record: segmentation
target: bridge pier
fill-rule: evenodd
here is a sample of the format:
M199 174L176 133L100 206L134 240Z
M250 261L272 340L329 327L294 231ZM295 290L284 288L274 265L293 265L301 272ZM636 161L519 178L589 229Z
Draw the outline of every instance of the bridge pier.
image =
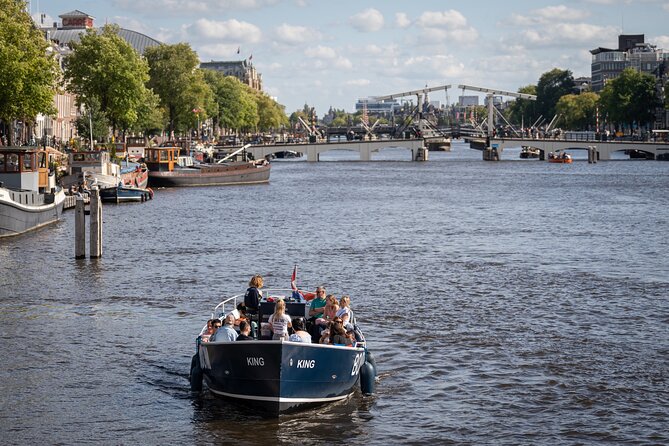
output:
M416 161L428 161L429 155L429 150L425 147L421 147L417 149L416 150L414 157L413 155L413 160ZM413 149L412 152L413 154Z

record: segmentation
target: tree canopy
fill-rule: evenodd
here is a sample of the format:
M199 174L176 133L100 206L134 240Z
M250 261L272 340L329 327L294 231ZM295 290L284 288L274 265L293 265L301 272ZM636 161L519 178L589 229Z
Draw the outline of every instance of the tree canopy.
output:
M170 132L187 130L197 118L207 119L207 112L213 108L213 94L211 89L205 81L202 71L198 68L199 60L195 51L186 43L170 45L164 44L146 49L145 53L150 69L150 79L148 85L160 98L161 106L165 109L168 120L168 125Z
M632 68L627 68L618 77L607 82L601 93L600 100L602 111L608 115L608 120L617 124L626 124L631 127L635 124L642 125L651 122L654 118L655 109L659 104L655 89L655 78L649 74L639 72Z
M578 95L574 94L563 95L558 101L556 108L557 112L562 114L565 129L576 130L589 130L595 126L596 122L596 116L599 97L596 93L590 92L585 92Z
M574 86L574 82L571 70L563 70L556 68L541 75L536 88L537 99L536 104L538 113L543 116L549 123L553 118L556 112L556 106L559 99L563 96L572 93Z
M126 129L132 126L138 119L139 110L147 94L145 85L148 80L148 65L134 49L131 45L118 35L119 29L118 25L105 25L100 32L89 28L79 42L72 45L73 52L65 61L65 76L68 90L77 95L77 103L89 106L94 97L99 103L113 129Z
M518 124L524 124L525 128L531 126L539 117L537 101L517 98L511 105L509 115L511 121ZM518 93L537 95L537 85L528 85L518 89Z
M8 123L17 119L33 120L36 115L40 113L50 115L55 113L53 99L58 75L56 62L52 54L47 52L49 46L41 32L36 28L26 9L26 2L22 0L0 0L0 119ZM8 142L12 144L10 133Z

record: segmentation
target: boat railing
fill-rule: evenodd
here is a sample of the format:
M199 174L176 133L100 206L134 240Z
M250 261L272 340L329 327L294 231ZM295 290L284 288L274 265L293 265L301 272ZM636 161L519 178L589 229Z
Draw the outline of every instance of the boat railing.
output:
M236 308L238 299L243 301L244 294L239 294L228 298L219 303L214 309L212 313L212 318L221 318L223 317ZM264 289L263 287L262 292L264 298L271 298L275 300L280 299L287 299L292 296L293 290L291 289L270 288Z

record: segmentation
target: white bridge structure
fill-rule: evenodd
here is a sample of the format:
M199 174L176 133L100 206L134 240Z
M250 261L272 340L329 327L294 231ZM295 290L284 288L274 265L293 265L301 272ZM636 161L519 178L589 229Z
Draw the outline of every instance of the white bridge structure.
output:
M265 145L252 145L246 148L246 151L253 155L254 159L261 159L279 152L290 151L297 152L305 155L308 162L317 162L320 158L320 154L335 150L341 150L358 152L360 155L360 161L371 161L371 156L373 152L377 152L384 148L404 148L410 150L412 154L412 160L416 160L420 151L424 150L424 140L421 138L417 139L385 139L365 141L359 140L355 141L308 143Z
M616 152L637 151L652 154L654 159L658 159L658 155L665 155L669 154L669 143L663 142L629 141L609 141L587 140L553 139L502 138L490 138L490 146L497 154L501 159L501 154L504 148L509 148L530 147L538 149L542 152L540 159L547 159L548 152L559 153L567 151L572 152L577 150L594 151L594 161L601 160L611 160L612 153Z

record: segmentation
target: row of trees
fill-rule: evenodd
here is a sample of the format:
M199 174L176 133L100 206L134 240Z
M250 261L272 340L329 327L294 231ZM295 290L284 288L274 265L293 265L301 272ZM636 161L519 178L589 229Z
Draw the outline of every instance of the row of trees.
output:
M188 44L161 45L147 48L142 58L119 34L117 25L106 25L100 32L90 29L81 37L80 43L73 44L73 52L65 61L64 77L68 89L77 95L78 99L97 122L107 123L115 132L119 130L149 133L166 129L171 133L184 133L211 117L216 129L224 128L242 132L268 130L285 125L287 121L283 107L263 93L255 90L242 83L236 78L213 71L199 69L199 58ZM91 117L84 115L79 126L85 128ZM105 125L97 125L96 129L103 130Z
M654 76L629 68L625 69L620 76L607 82L600 94L589 91L583 91L575 85L571 71L557 68L543 74L536 85L530 85L520 88L518 92L536 95L537 101L519 99L510 107L509 116L512 122L519 124L523 122L528 126L541 117L549 122L556 113L561 115L559 125L567 129L582 130L594 128L598 113L602 120L612 124L619 128L625 127L630 128L643 126L654 121L656 108L663 106L656 92L656 80ZM580 93L573 93L577 87ZM664 105L669 106L669 101Z
M0 105L0 120L6 123L16 120L33 121L38 114L55 115L53 96L59 88L75 94L77 102L85 111L77 123L80 134L88 135L92 123L94 138L104 141L111 133L126 132L159 133L164 130L174 133L185 133L210 117L216 127L242 132L271 130L287 124L288 120L282 106L263 93L252 89L235 78L216 72L199 69L198 55L185 43L147 48L144 55L138 54L131 45L119 36L117 25L107 25L100 30L89 29L81 35L80 42L72 45L72 53L65 58L63 73L59 70L56 55L26 11L26 1L0 0Z

